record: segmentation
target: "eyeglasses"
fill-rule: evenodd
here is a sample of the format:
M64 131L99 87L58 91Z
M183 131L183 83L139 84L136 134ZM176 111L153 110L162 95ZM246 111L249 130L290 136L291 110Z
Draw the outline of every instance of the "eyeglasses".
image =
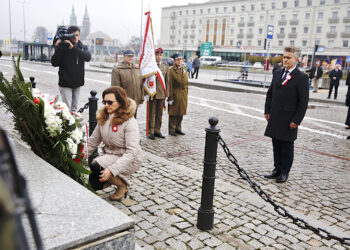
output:
M104 105L108 104L109 106L116 102L117 101L112 101L108 100L108 101L103 100L102 102Z

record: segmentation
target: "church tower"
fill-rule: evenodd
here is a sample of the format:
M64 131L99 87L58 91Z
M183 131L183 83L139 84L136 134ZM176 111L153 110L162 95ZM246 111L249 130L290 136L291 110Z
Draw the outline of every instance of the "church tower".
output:
M85 13L83 19L83 21L81 29L81 40L85 40L86 38L90 33L90 22L87 10L87 4L85 7Z
M77 18L75 14L74 8L74 4L72 8L72 13L71 13L69 26L75 25L76 27L77 23Z

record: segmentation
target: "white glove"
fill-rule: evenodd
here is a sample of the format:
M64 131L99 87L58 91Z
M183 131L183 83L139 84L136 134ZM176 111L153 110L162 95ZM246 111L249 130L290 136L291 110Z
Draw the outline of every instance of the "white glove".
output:
M146 95L145 98L146 102L150 101L149 100L149 95Z
M168 105L173 105L174 101L168 101Z

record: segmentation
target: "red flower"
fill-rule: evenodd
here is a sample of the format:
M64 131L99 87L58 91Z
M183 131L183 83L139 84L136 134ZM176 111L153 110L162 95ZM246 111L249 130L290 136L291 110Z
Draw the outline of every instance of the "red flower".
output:
M118 131L118 127L119 126L116 125L112 126L112 130L113 132L117 132Z
M33 101L35 104L39 105L40 101L40 99L38 98L34 98Z
M80 160L77 158L75 158L74 161L79 164Z
M84 153L82 153L78 155L82 158L84 157Z
M83 152L84 148L84 144L82 144L80 150L80 152Z

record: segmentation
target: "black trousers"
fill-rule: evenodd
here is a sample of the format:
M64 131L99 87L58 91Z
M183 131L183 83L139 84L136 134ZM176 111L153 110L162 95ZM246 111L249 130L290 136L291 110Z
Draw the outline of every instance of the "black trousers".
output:
M274 160L274 166L276 171L287 174L289 173L292 166L293 161L294 157L294 141L283 141L276 139L272 139L273 148Z
M337 97L338 89L339 85L339 81L338 83L330 82L330 86L329 91L328 98L330 98L332 93L333 87L335 88L334 97L335 100Z
M195 67L194 68L194 69L192 73L192 79L195 74L197 75L195 77L197 80L198 76L199 68Z

